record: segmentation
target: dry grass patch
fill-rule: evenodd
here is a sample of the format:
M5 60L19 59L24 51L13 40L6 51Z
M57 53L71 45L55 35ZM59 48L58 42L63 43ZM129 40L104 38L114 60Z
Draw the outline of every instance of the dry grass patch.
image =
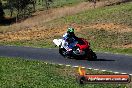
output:
M26 30L22 30L14 32L9 32L2 34L0 34L0 41L15 41L24 40L28 40L43 39L48 39L58 35L61 35L65 32L66 28L66 27L61 28L63 29L58 28L57 30L57 28L53 29L46 29L42 27L36 28L37 27L33 27L31 28Z
M50 29L43 27L45 26L40 27L36 26L31 28L27 28L27 29L13 32L9 32L2 34L1 32L0 37L0 41L11 41L26 40L31 40L40 39L44 39L49 38L47 39L54 38L54 36L62 36L66 31L68 26L66 25L62 27L61 26L57 28L50 28ZM75 28L77 33L78 32L85 30L84 29L90 28L98 30L103 30L101 29L109 31L115 31L123 33L124 32L132 32L132 28L126 27L128 26L119 25L111 23L104 23L100 24L97 24L87 25L71 24L71 26Z
M17 41L21 40L19 41L24 40L28 40L43 39L50 39L55 37L56 36L61 36L66 32L68 25L64 25L63 27L59 26L61 27L51 28L49 28L49 29L44 26L39 26L41 27L35 26L31 28L27 28L24 30L20 30L12 32L0 33L0 41ZM76 29L76 32L79 32L81 29L82 28L81 25L73 24L70 25Z
M128 44L126 45L122 46L125 48L132 48L132 44Z
M102 29L100 30L104 29L102 30L113 31L117 31L122 33L125 32L132 32L132 28L127 26L118 24L110 23L96 23L98 24L93 24L90 26L89 27L89 28L98 29Z
M127 44L119 46L112 46L115 48L122 48L127 49L128 48L132 48L132 42L131 44Z

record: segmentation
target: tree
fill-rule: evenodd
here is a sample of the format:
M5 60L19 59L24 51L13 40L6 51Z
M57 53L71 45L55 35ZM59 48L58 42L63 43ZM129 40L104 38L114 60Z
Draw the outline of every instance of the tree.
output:
M32 13L35 12L36 0L7 0L8 6L9 11L10 9L10 13L11 15L10 16L12 17L14 11L16 14L16 20L21 19L23 19L27 17L31 16Z
M50 7L50 4L54 1L52 0L45 0L45 4L47 11Z
M2 1L0 0L0 20L3 19L3 18L5 14L3 10Z

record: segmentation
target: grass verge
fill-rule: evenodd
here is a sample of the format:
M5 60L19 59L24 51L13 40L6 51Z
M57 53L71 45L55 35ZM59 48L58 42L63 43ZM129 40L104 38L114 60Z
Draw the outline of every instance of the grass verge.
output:
M81 88L79 87L88 88L121 88L125 88L126 85L128 87L132 85L120 84L87 84L82 86L80 85L76 82L77 68L74 68L62 66L50 64L47 64L41 61L26 60L18 58L12 58L0 57L0 87L3 88L63 88ZM88 73L93 74L111 74L113 73L97 71L91 70L87 70Z

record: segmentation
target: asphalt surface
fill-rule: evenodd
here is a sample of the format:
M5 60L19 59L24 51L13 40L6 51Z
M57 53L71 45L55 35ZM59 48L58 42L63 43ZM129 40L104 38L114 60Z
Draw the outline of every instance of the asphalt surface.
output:
M19 57L23 58L28 59L40 60L52 63L63 64L75 66L84 66L88 68L92 68L96 69L112 71L116 72L132 74L132 56L124 55L118 54L120 55L115 54L101 53L96 53L98 58L96 61L79 60L72 59L68 59L64 58L58 53L58 49L51 49L39 48L23 47L7 46L0 46L0 56L15 57Z

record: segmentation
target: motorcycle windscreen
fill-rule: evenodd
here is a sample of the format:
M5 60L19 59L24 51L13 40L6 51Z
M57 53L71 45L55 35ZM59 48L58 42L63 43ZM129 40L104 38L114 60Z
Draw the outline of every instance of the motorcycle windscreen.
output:
M59 47L61 45L62 39L54 39L53 41L55 45L57 45Z

